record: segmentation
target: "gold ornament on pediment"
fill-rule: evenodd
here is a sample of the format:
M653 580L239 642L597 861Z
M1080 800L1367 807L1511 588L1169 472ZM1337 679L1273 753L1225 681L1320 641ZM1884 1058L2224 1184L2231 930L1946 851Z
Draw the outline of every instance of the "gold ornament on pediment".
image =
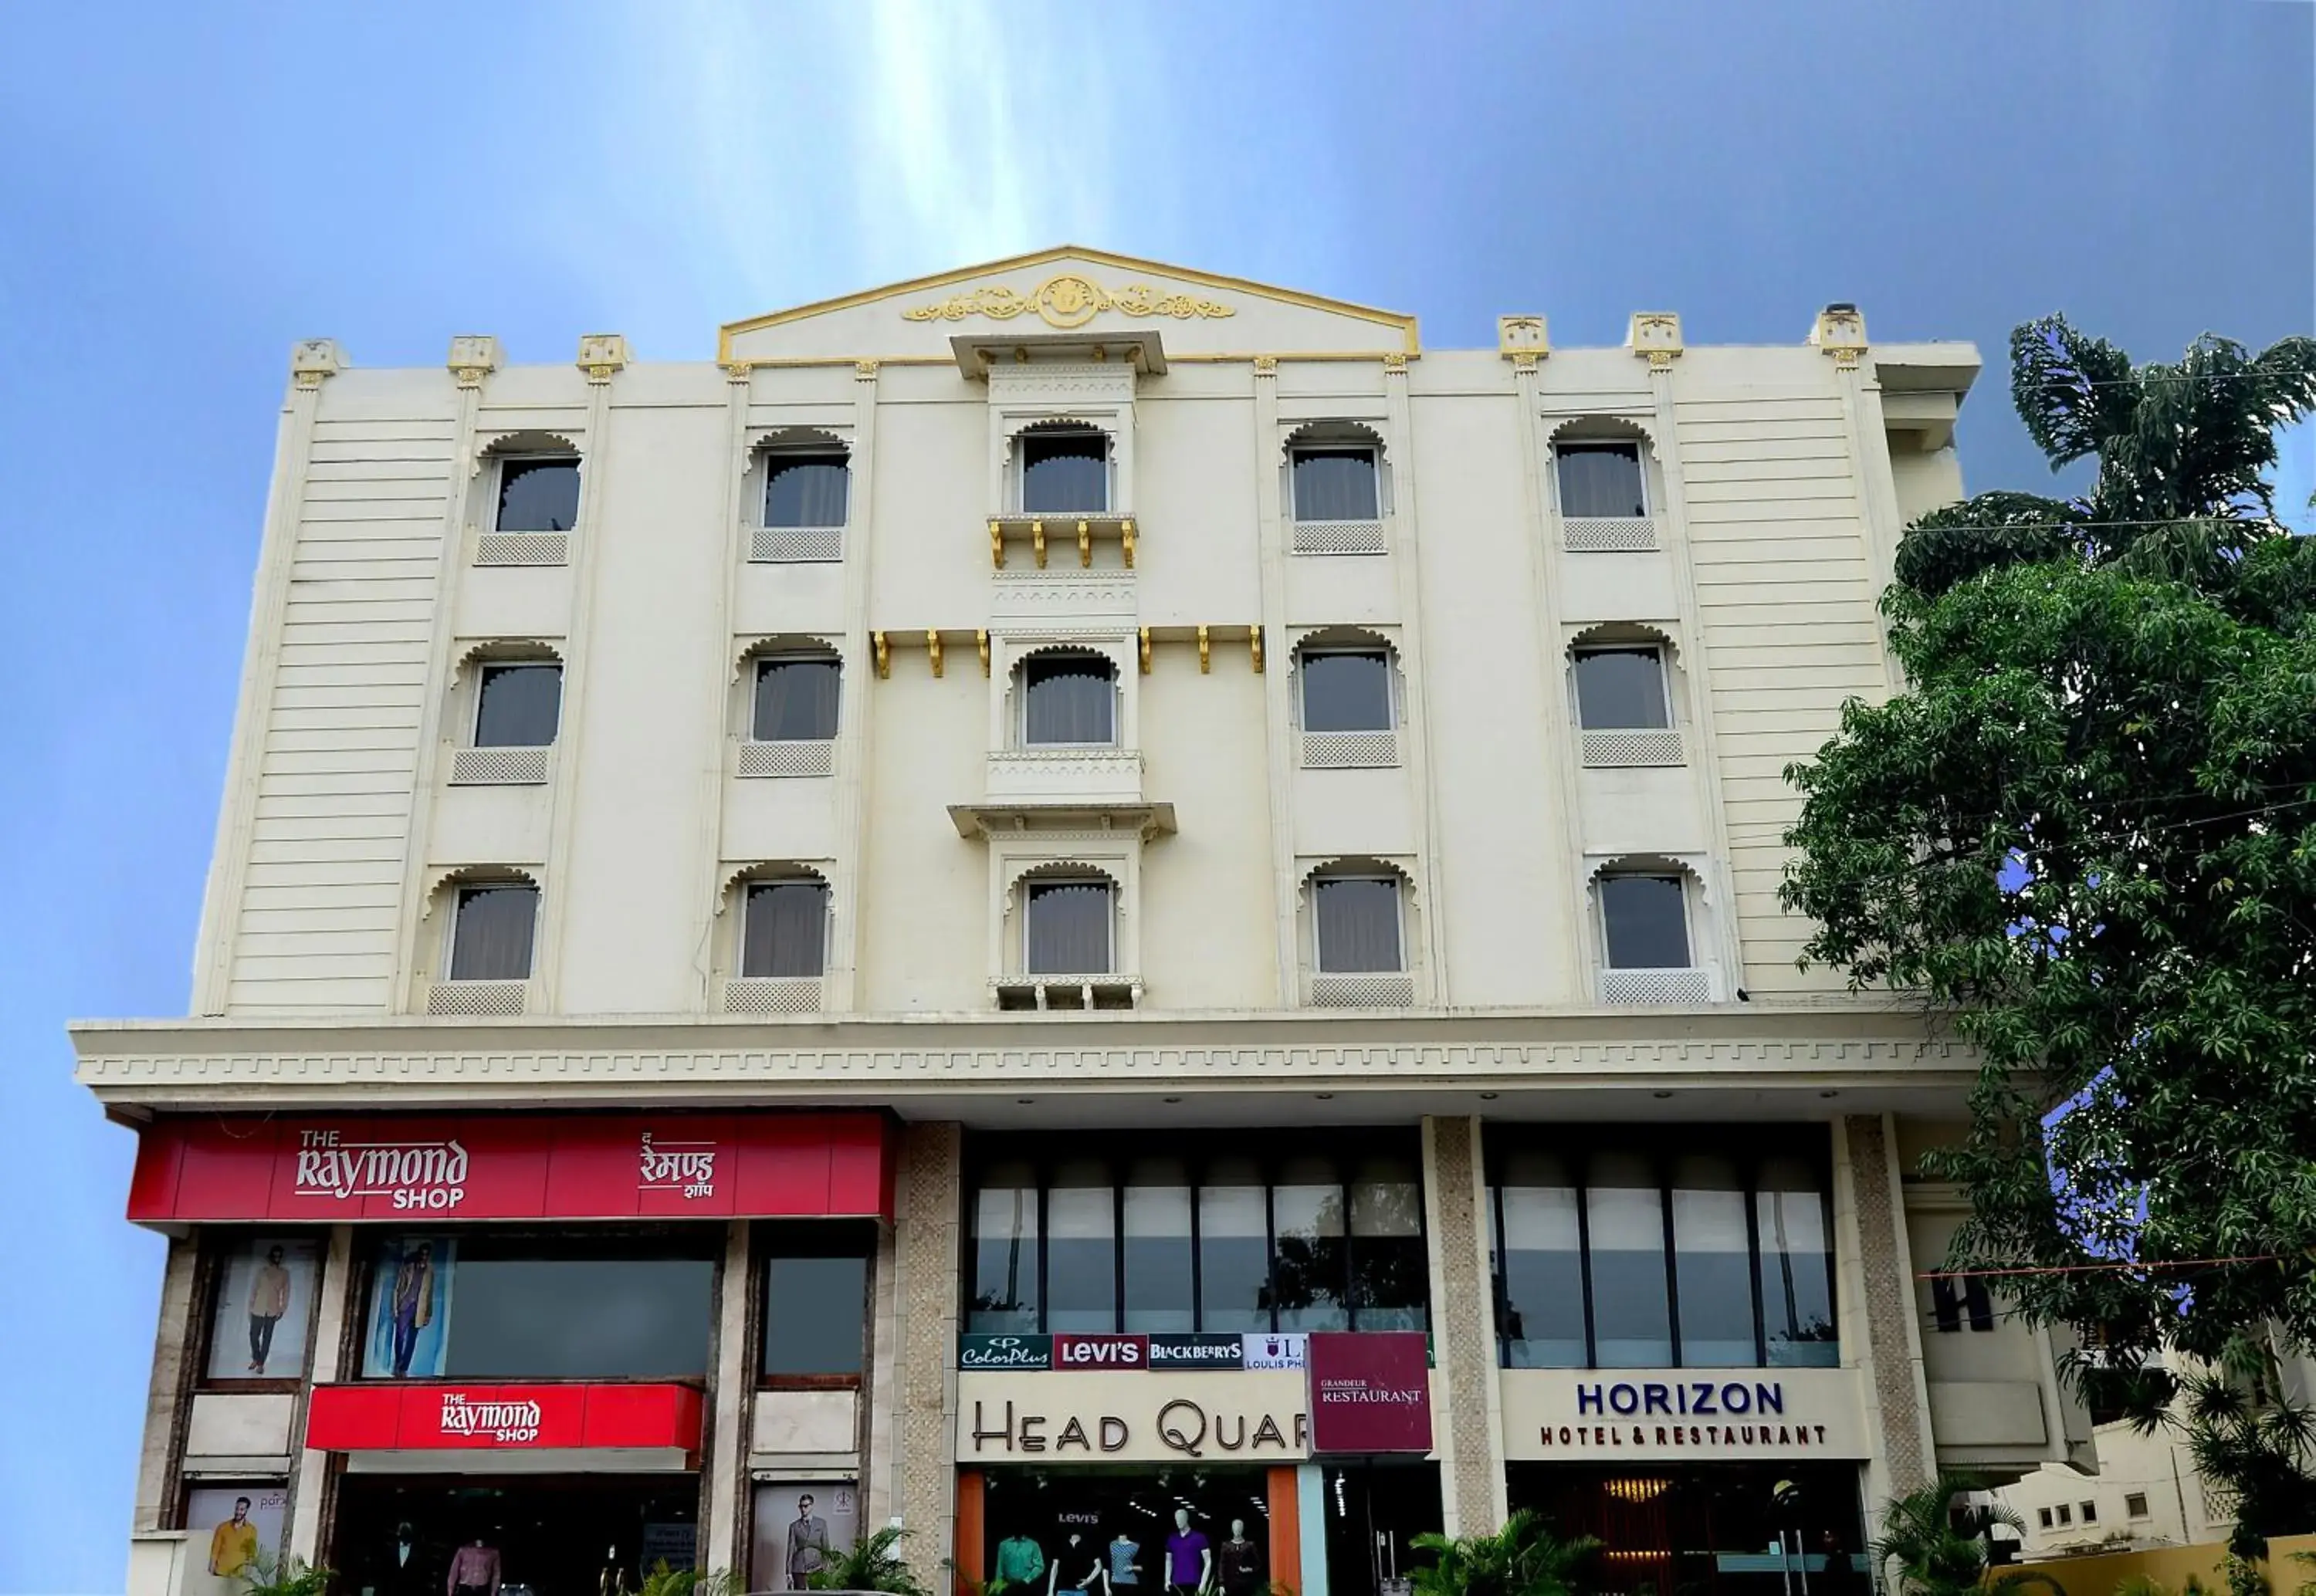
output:
M1102 312L1112 310L1134 317L1165 316L1179 320L1229 317L1235 314L1232 306L1184 293L1169 293L1139 282L1108 291L1086 276L1066 272L1048 279L1028 295L1001 284L978 288L931 304L903 309L903 318L913 322L960 321L977 315L1007 322L1032 313L1056 330L1069 331L1083 325Z

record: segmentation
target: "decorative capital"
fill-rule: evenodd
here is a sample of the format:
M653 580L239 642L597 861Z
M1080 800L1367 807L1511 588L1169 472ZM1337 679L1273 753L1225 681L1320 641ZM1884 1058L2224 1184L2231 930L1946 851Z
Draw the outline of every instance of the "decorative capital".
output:
M723 363L722 368L729 384L747 384L752 377L753 366L745 360L735 360Z
M452 338L446 363L459 387L464 389L479 388L484 378L502 364L499 341L492 335L457 335Z
M325 380L343 368L343 363L338 345L329 338L301 341L293 350L292 370L294 386L300 390L317 390Z
M856 380L874 382L878 375L880 365L878 360L871 359L855 360Z
M1404 375L1408 371L1409 356L1403 352L1387 352L1383 357L1383 366L1386 374Z
M1626 346L1646 359L1652 369L1667 369L1684 349L1681 323L1677 314L1659 312L1634 314L1629 323Z
M1258 377L1276 377L1278 366L1278 358L1274 355L1257 355L1252 358L1253 372Z
M1854 304L1837 303L1827 306L1815 318L1808 341L1833 358L1839 369L1855 369L1868 343L1862 314Z
M1549 347L1545 317L1539 315L1515 315L1498 317L1500 354L1513 359L1518 369L1534 369L1537 358L1548 354ZM1528 359L1525 366L1518 365L1523 355Z
M1539 368L1539 355L1533 351L1513 351L1510 356L1511 363L1516 373L1534 374Z
M577 363L585 373L589 383L598 385L609 383L614 374L629 363L628 346L623 334L583 334L580 341Z

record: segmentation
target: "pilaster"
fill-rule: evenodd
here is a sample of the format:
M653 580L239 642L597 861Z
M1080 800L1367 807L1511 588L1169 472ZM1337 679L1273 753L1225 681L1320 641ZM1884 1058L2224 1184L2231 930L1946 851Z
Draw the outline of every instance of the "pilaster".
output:
M133 1533L163 1530L174 1506L184 1421L192 1374L189 1355L199 1342L192 1321L199 1251L196 1236L169 1238L165 1263L132 1524Z
M713 1405L701 1464L704 1485L697 1544L699 1568L745 1570L748 1548L747 1495L753 1385L752 1368L753 1282L750 1221L737 1219L728 1226L720 1276L715 1347Z
M1427 1118L1422 1122L1426 1209L1434 1242L1430 1262L1434 1328L1435 1449L1440 1459L1443 1512L1448 1534L1454 1536L1493 1532L1508 1515L1500 1388L1483 1209L1481 1122L1475 1118Z
M861 896L864 883L868 805L873 797L868 755L874 705L868 607L875 537L876 430L880 389L878 361L856 362L855 406L844 568L842 662L833 783L837 853L833 864L833 920L830 934L830 978L823 985L832 1008L853 1011L860 1003Z
M1283 659L1264 675L1266 773L1274 891L1277 1004L1281 1007L1296 1006L1302 997L1296 930L1298 883L1294 833L1295 720L1290 695L1294 675ZM1263 627L1271 647L1283 652L1290 648L1286 604L1287 572L1281 496L1276 357L1258 356L1252 363L1259 563Z
M334 1478L329 1467L330 1454L304 1446L307 1406L314 1384L341 1379L348 1376L349 1330L354 1313L353 1291L358 1272L354 1253L354 1226L343 1224L332 1226L317 1290L318 1300L307 1381L301 1393L292 1432L299 1443L293 1454L288 1554L314 1565L321 1562L325 1534L331 1515Z
M953 1122L910 1124L902 1133L896 1234L899 1365L895 1421L893 1518L910 1532L906 1556L927 1583L950 1551L955 1528L955 1378L952 1366L958 1320L962 1128Z
M1808 341L1821 349L1832 363L1834 386L1840 401L1855 480L1870 582L1876 598L1894 582L1894 557L1902 526L1891 466L1878 382L1873 380L1865 322L1855 306L1835 306L1819 313ZM1887 645L1887 622L1876 613L1884 642L1880 652L1889 687L1893 693L1903 689L1903 677L1894 654Z
M1399 591L1403 658L1413 664L1408 690L1414 702L1405 749L1422 855L1416 873L1430 980L1429 1003L1445 1006L1453 1001L1445 948L1447 910L1441 889L1444 873L1437 797L1432 788L1432 692L1423 639L1421 523L1407 355L1389 354L1383 360L1389 432L1398 457L1393 469L1394 572Z
M1868 1531L1875 1531L1881 1503L1934 1478L1936 1467L1908 1242L1892 1122L1888 1115L1852 1115L1841 1121L1837 1148L1837 1212L1851 1237L1855 1271L1846 1272L1844 1298L1857 1308L1842 1325L1843 1345L1858 1348L1871 1434L1878 1442L1867 1471Z

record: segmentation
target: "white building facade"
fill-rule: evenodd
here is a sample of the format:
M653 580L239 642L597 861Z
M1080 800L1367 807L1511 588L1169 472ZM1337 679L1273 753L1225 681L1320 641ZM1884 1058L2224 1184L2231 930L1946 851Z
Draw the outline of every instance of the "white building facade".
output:
M1952 1465L2014 1473L2089 1455L2046 1343L1968 1289L1928 1283L1961 1205L1909 1172L1957 1117L1972 1060L1905 1013L1795 965L1805 929L1775 904L1795 799L1781 773L1895 680L1875 608L1904 522L1961 492L1951 431L1979 359L1965 344L1873 345L1854 306L1829 306L1792 347L1688 347L1677 315L1636 315L1622 348L1554 350L1541 315L1503 316L1495 350L1427 350L1412 316L1072 247L726 325L715 363L635 362L620 337L587 336L573 366L508 366L490 337L455 339L444 368L368 370L325 340L299 346L283 410L234 749L196 963L194 1016L77 1025L80 1078L141 1141L129 1217L170 1236L131 1567L139 1596L217 1592L254 1549L326 1562L350 1593L515 1586L542 1596L630 1587L662 1556L790 1589L853 1534L897 1521L918 1569L1064 1590L1376 1592L1424 1530L1484 1530L1522 1504L1602 1539L1635 1587L1768 1590L1860 1547L1872 1504Z

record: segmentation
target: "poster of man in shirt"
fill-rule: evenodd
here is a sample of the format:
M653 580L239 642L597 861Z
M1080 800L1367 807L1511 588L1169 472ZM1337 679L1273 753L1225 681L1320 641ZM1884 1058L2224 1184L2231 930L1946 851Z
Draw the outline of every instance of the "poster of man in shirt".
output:
M215 1299L206 1373L211 1379L298 1379L305 1370L307 1325L319 1264L319 1244L311 1238L261 1237L250 1240L225 1260Z
M373 1269L370 1313L362 1373L365 1378L438 1378L443 1374L456 1243L448 1237L405 1236L384 1240Z
M758 1591L802 1591L809 1588L810 1579L853 1545L857 1530L856 1490L850 1482L801 1482L757 1487L752 1589Z
M287 1500L286 1489L277 1485L200 1487L189 1493L186 1524L192 1545L184 1576L184 1596L238 1596L247 1577L279 1557L282 1543Z

